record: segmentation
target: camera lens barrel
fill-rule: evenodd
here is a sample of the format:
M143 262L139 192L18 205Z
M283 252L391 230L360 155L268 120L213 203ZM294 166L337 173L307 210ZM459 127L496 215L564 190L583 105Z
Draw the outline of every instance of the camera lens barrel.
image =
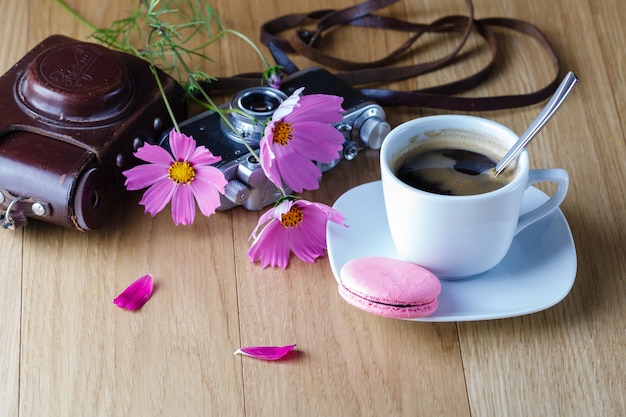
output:
M271 116L273 113L284 100L283 97L278 95L276 91L269 89L253 89L252 91L248 91L238 97L237 106L243 110L252 114L267 117Z
M264 124L271 117L274 112L283 101L287 99L286 94L279 90L269 87L253 87L242 90L232 97L228 108L233 111L229 114L228 123L222 119L222 128L229 138L241 142L242 139L252 146L258 146L263 133Z

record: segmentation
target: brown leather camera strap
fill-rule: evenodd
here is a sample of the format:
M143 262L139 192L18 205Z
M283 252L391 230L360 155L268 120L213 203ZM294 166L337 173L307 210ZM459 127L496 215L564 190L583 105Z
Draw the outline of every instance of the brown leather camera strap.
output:
M339 10L320 10L305 14L292 14L279 17L264 24L261 30L261 41L269 46L276 61L290 73L298 69L288 57L287 53L297 53L318 64L340 71L334 75L353 86L410 78L441 69L458 58L471 33L477 33L483 40L490 53L490 60L484 67L469 76L444 84L429 88L410 91L401 91L377 88L359 88L361 92L384 107L398 105L469 111L491 110L520 107L534 104L548 98L558 86L560 76L559 59L550 43L540 30L531 23L511 18L497 18L475 19L472 0L465 0L468 7L468 16L446 16L428 24L414 23L374 14L378 10L396 3L401 0L368 0L353 6ZM547 54L554 68L554 76L548 84L530 93L485 97L460 97L454 95L472 89L487 79L494 66L498 52L498 40L494 28L510 30L532 37ZM332 56L321 51L320 46L324 38L324 33L340 26L350 26L409 32L410 38L386 56L373 62L355 62ZM392 66L397 59L406 55L423 34L439 32L462 32L457 46L444 56L435 60L412 65ZM292 29L299 29L288 39L282 38L280 34ZM309 31L302 28L315 22L315 31Z

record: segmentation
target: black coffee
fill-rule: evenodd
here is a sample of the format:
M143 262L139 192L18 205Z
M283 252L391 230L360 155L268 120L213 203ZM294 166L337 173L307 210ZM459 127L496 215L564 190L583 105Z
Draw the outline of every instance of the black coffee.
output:
M442 142L442 147L432 146L415 148L399 158L394 164L397 177L408 185L421 190L437 194L462 196L480 194L492 191L502 187L511 181L513 169L504 171L496 177L494 169L497 162L494 158L474 150L453 148Z

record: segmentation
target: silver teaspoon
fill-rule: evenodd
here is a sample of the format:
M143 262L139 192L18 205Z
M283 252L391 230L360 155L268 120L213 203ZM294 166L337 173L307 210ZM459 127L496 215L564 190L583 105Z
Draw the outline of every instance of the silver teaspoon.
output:
M578 81L578 77L570 70L566 75L550 100L537 117L524 133L520 136L518 140L496 165L495 172L496 176L501 173L510 162L514 160L531 141L547 122L555 113Z

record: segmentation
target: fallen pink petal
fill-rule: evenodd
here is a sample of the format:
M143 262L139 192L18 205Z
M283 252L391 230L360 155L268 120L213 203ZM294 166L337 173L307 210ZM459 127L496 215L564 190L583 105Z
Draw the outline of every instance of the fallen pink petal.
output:
M236 355L240 354L245 356L249 356L258 359L272 361L281 359L294 350L296 346L294 343L293 345L281 346L282 347L274 346L265 346L243 347L237 350L234 354Z
M120 294L113 301L118 307L130 310L139 310L150 298L153 291L153 278L151 274L148 274L136 280L132 283Z

